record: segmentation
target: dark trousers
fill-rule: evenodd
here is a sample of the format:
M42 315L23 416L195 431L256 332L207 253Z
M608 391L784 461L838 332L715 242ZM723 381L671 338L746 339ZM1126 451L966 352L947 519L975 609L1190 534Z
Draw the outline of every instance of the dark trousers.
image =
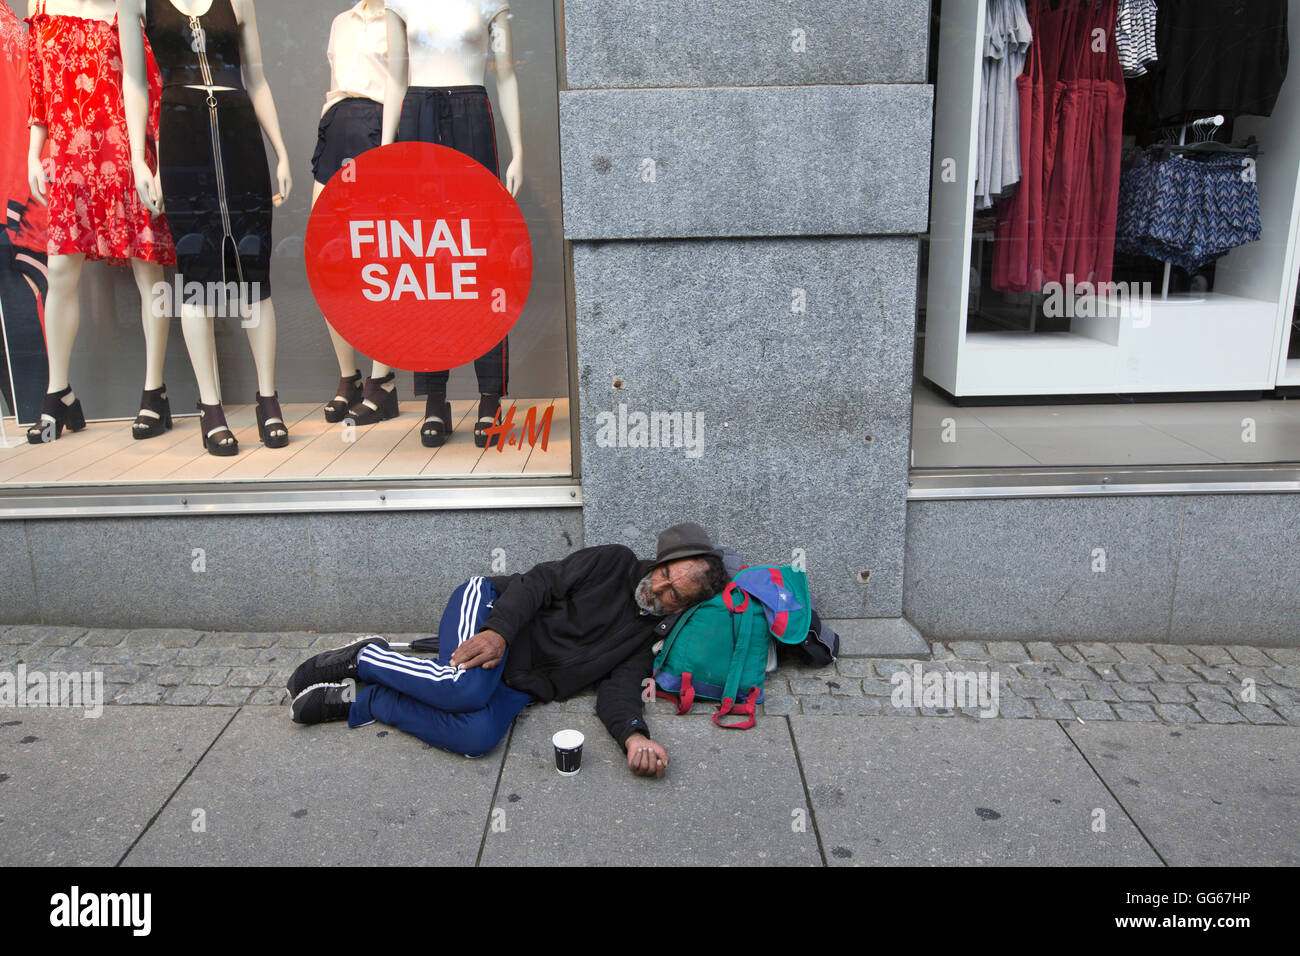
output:
M439 625L439 654L436 662L369 645L358 656L358 680L364 683L349 711L349 726L360 727L377 720L413 735L436 747L473 758L491 751L505 735L516 715L532 700L530 695L507 686L501 681L507 656L494 668L459 669L448 664L453 651L480 629L498 592L486 578L476 576L453 591Z
M43 397L48 385L48 362L40 314L48 291L45 254L10 244L8 230L0 226L0 315L3 319L3 345L7 367L0 367L0 390L8 407L21 424L39 421ZM35 282L37 293L33 292L25 277Z
M500 177L492 112L486 89L480 85L454 87L409 87L404 99L396 141L414 141L431 143L455 149L471 157L491 171L494 176ZM498 345L474 362L480 392L501 395L508 394L508 342L504 338ZM433 372L417 372L414 377L416 395L445 396L450 370Z

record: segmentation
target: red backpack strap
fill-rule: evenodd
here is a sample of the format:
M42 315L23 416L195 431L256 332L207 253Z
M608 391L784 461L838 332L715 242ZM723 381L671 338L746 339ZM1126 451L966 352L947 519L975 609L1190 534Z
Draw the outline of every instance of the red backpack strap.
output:
M656 686L656 698L668 700L674 704L679 715L684 715L690 711L694 703L695 693L690 672L684 672L681 676L681 685L679 695L661 689Z
M681 687L677 712L680 716L689 712L693 705L695 697L695 689L692 682L692 674L689 672L683 672L681 676Z
M723 592L723 602L729 611L737 614L742 613L747 609L750 599L749 595L738 587L734 581L727 584ZM733 596L734 592L739 590L742 594L744 599L739 607L735 606Z
M674 702L678 715L683 715L691 711L695 698L695 689L692 682L692 674L684 671L681 676L680 692L676 694L659 689L656 684L656 697Z
M724 699L713 716L713 721L716 725L725 729L749 729L756 725L756 703L759 693L759 688L754 687L750 691L744 703L736 705L731 698ZM729 715L745 715L747 719L738 723L722 723L719 718Z

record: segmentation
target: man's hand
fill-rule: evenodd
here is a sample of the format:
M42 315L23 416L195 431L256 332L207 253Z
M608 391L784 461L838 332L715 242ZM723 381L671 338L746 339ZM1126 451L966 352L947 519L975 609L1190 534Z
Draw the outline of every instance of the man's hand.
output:
M464 642L454 651L450 658L450 663L455 666L467 669L478 667L490 669L501 663L507 649L507 643L499 633L486 628Z
M636 775L664 777L669 760L666 750L659 744L642 734L636 733L628 737L626 744L629 769Z

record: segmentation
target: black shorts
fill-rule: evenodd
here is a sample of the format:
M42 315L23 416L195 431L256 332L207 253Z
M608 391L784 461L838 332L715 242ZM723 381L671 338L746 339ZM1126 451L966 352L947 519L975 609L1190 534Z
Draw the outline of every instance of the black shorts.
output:
M437 87L413 87L408 88L404 98L397 137L398 142L416 141L443 145L457 150L476 160L499 178L499 173L493 116L486 89L481 86Z
M342 100L332 106L321 118L318 129L318 142L312 158L312 167L315 180L326 185L349 159L354 159L365 152L380 145L382 128L382 104L368 98L354 97Z

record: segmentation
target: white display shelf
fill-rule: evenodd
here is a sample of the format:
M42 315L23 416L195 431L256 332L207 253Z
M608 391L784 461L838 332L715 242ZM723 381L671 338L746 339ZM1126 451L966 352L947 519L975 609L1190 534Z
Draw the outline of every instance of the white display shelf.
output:
M1282 373L1279 377L1278 386L1300 386L1300 359L1292 359L1285 361Z
M1114 349L1113 345L1093 338L1069 332L1038 333L967 332L966 349L974 351L983 350L1013 353L1044 350L1077 349Z

